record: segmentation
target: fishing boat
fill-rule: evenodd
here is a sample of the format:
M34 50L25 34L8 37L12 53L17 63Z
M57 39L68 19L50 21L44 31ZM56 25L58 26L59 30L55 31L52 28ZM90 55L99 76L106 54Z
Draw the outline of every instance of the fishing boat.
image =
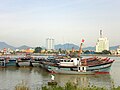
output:
M44 69L48 70L48 66L51 65L52 66L57 65L56 61L58 61L52 56L47 57L49 58L41 58L40 63L40 67L44 68Z
M80 56L82 50L81 46L82 48L82 42L80 47L78 56L79 56L78 58L63 59L58 60L59 62L56 66L50 65L48 67L48 71L58 73L64 73L62 74L67 73L71 74L75 73L74 74L76 73L74 72L79 70L78 67L78 66L84 70L84 67L86 71L84 72L88 72L88 74L92 72L92 73L94 72L100 74L110 73L109 72L112 65L112 63L116 60L112 60L109 58L104 57L106 58L93 57L91 58L92 57L88 58L82 58L84 59L79 58ZM78 71L77 73L79 73Z
M7 67L16 66L16 63L17 59L15 58L8 58L10 57L6 58L6 64L5 62L6 66Z
M31 65L30 60L31 62L31 58L25 57L20 57L22 58L18 58L16 62L16 65L19 67L26 67L31 66L30 63Z
M30 62L32 67L39 67L41 62L44 58L37 57L33 57Z
M51 66L48 68L48 71L52 73L65 74L78 75L91 75L95 74L95 71L88 71L86 70L87 66L81 66L77 67L77 70L74 70L70 68L62 68Z
M40 61L31 60L30 63L32 64L29 64L33 67L39 67L40 66L39 62L40 64Z
M87 68L89 66L85 65L82 65L81 62L80 62L77 60L76 59L77 63L72 63L73 60L72 59L70 63L70 61L68 62L59 63L58 66L49 65L48 67L48 71L53 73L66 74L71 74L80 75L84 75L95 74L95 71L91 70L88 71Z
M4 57L0 57L0 67L5 67L6 66L5 63L5 58Z
M84 59L72 58L71 60L65 59L67 60L62 60L64 59L60 60L60 62L56 64L58 65L48 65L48 71L51 72L57 73L70 74L81 74L83 73L83 75L85 71L86 74L89 73L87 74L92 73L103 74L107 73L105 74L109 73L111 66L114 61L115 60L112 60L108 58L104 59L98 58L90 58ZM76 71L80 71L79 70L83 72L76 72Z
M102 74L107 73L111 72L110 71L110 67L111 69L112 63L116 60L113 60L109 58L95 58L94 60L90 60L90 62L88 59L87 64L88 66L87 70L92 70L96 71L96 73L100 74L104 73Z

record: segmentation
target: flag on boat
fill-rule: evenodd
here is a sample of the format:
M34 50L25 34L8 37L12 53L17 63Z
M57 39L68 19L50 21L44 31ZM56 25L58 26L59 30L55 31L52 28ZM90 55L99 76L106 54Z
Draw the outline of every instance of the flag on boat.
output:
M82 39L82 44L84 41L84 39Z
M85 40L83 38L81 44L82 46Z

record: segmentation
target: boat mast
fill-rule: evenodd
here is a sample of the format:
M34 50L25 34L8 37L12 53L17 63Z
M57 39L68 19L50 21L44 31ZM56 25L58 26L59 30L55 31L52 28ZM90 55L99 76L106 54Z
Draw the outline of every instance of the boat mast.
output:
M83 38L82 41L80 44L79 53L78 52L78 57L80 57L82 51L82 47L84 40ZM87 63L86 59L84 59L84 60L84 64L86 67Z
M82 43L81 41L79 50L78 54L78 57L80 57L82 50L82 45L84 41L84 39L82 39Z

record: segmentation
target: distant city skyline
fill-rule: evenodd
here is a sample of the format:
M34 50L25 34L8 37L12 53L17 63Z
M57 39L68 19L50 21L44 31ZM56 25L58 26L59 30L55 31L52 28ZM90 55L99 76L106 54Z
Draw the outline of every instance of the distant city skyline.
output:
M120 25L119 27L120 21L120 11L119 13L120 7L120 0L1 0L0 3L0 40L1 42L5 42L13 46L17 46L26 45L34 47L39 46L45 46L46 40L46 38L50 37L55 39L55 45L58 44L72 43L78 45L78 47L80 43L83 38L85 40L84 45L84 47L91 46L95 46L98 38L99 38L99 30L103 30L103 36L107 37L111 46L120 45L120 40L119 42L120 37L119 32L120 34Z

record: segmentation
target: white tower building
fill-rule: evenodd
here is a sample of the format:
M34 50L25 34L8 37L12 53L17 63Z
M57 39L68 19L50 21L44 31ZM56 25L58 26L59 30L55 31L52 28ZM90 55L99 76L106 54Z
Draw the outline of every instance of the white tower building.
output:
M46 41L46 49L50 50L53 49L54 49L54 39L50 38L47 38Z
M102 52L104 50L109 50L109 42L107 38L102 36L102 30L100 30L100 37L97 41L96 46L96 52Z

